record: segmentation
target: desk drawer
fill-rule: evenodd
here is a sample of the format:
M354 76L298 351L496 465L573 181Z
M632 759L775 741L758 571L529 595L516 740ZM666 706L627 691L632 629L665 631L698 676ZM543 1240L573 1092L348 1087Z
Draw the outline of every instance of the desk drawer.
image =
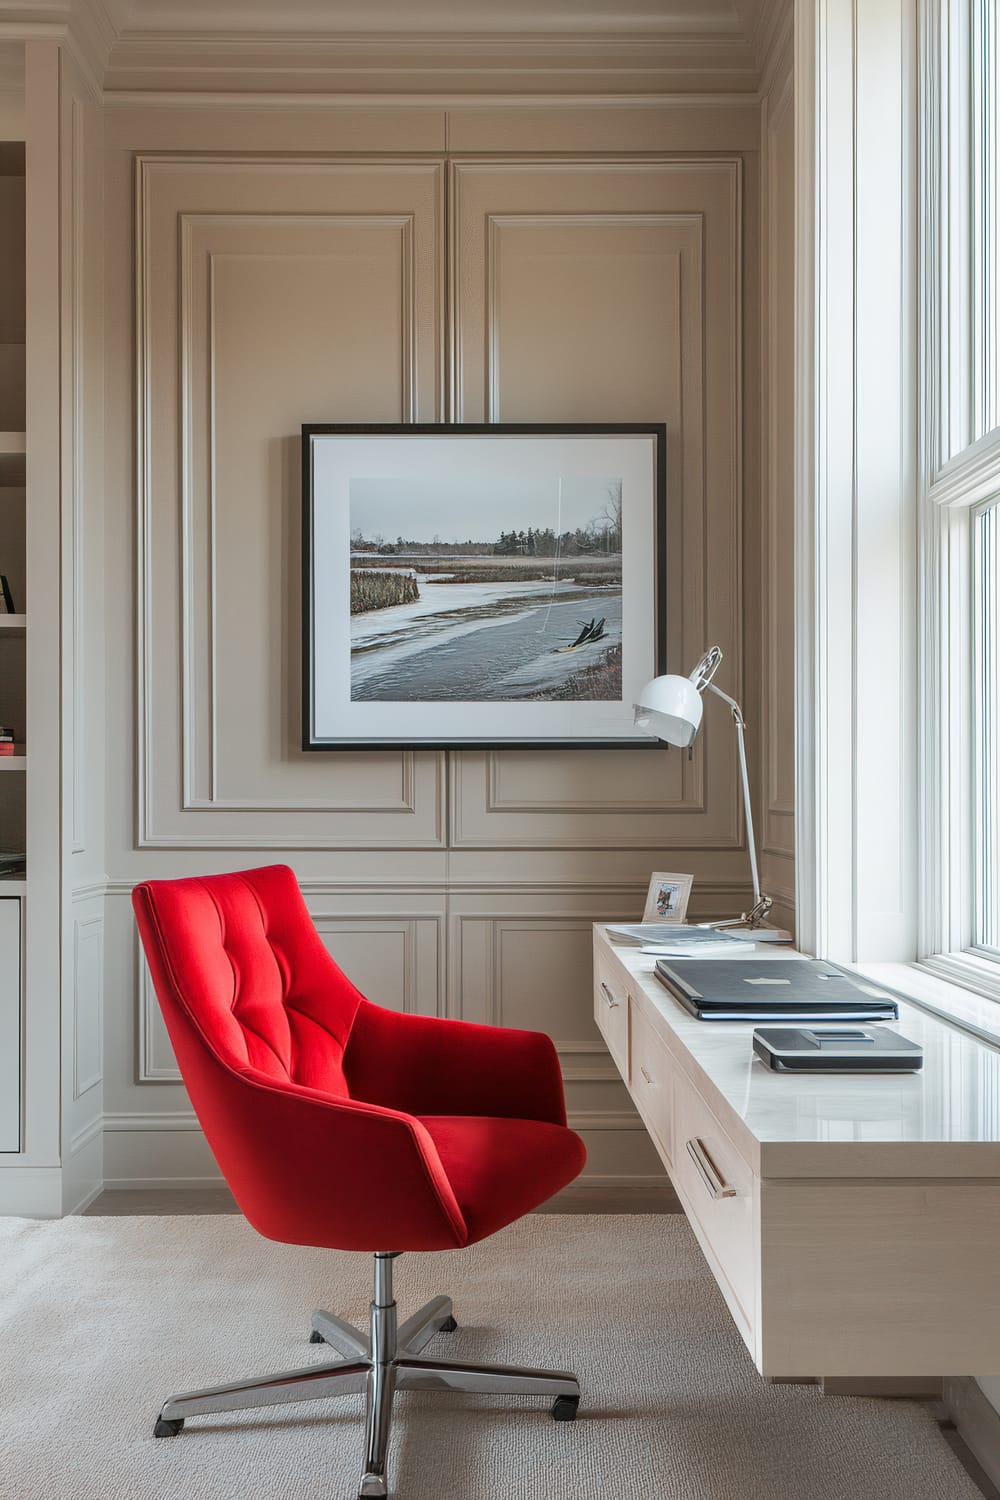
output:
M630 1092L646 1125L668 1160L672 1161L672 1069L667 1049L634 1001L630 999Z
M678 1074L674 1085L673 1176L696 1233L737 1321L741 1312L748 1331L755 1326L758 1249L756 1242L754 1202L756 1182L751 1168L686 1078Z
M628 1082L628 1033L629 999L627 990L610 966L599 959L595 969L595 1020L624 1079Z

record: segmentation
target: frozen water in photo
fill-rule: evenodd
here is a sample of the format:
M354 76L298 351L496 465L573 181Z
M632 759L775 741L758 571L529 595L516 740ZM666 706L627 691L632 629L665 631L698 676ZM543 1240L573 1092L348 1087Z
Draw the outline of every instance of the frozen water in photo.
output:
M622 482L615 478L512 480L500 475L466 481L355 479L350 484L351 572L351 698L356 701L621 701L622 596Z

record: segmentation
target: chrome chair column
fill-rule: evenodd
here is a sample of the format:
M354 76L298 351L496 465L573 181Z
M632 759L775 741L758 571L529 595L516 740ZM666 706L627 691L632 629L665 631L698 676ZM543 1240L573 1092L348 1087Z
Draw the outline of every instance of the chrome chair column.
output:
M375 1257L374 1297L370 1307L370 1351L366 1393L366 1460L358 1497L385 1497L387 1493L385 1475L395 1378L394 1364L397 1344L397 1310L392 1287L392 1253L377 1253Z
M373 1295L367 1334L328 1311L314 1311L309 1342L327 1342L344 1356L341 1360L172 1396L163 1405L153 1433L162 1438L179 1434L187 1417L365 1393L365 1463L358 1492L359 1500L381 1500L388 1495L386 1469L395 1394L411 1390L521 1395L554 1398L552 1417L559 1421L575 1420L580 1397L579 1382L571 1372L420 1358L420 1352L435 1334L456 1330L450 1297L436 1297L397 1328L397 1307L393 1292L393 1263L396 1253L375 1254Z

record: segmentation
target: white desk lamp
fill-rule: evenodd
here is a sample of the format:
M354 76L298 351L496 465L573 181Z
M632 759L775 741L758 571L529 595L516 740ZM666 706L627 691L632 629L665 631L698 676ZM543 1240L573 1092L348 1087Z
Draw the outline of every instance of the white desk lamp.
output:
M756 940L788 941L788 934L777 929L760 927L773 905L772 898L761 892L751 806L745 744L745 722L740 705L713 684L712 679L723 658L721 649L714 645L703 656L688 677L673 675L658 676L645 685L634 708L634 723L649 730L668 745L691 749L703 716L702 695L707 689L729 705L736 728L754 898L754 905L739 919L704 924L709 926L743 928Z

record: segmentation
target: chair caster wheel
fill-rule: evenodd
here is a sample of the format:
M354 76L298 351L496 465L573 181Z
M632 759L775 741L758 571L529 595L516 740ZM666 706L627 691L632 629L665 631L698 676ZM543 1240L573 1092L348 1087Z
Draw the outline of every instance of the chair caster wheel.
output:
M552 1410L552 1416L555 1421L576 1421L580 1396L560 1396L555 1400Z
M314 1329L310 1333L308 1342L311 1344L319 1344L324 1342L323 1336L319 1331Z
M184 1418L166 1419L159 1417L156 1422L154 1428L154 1437L158 1438L171 1437L180 1433L184 1425Z
M457 1329L458 1325L456 1320L453 1316L449 1316L440 1326L439 1331L445 1333L449 1333L453 1332Z

